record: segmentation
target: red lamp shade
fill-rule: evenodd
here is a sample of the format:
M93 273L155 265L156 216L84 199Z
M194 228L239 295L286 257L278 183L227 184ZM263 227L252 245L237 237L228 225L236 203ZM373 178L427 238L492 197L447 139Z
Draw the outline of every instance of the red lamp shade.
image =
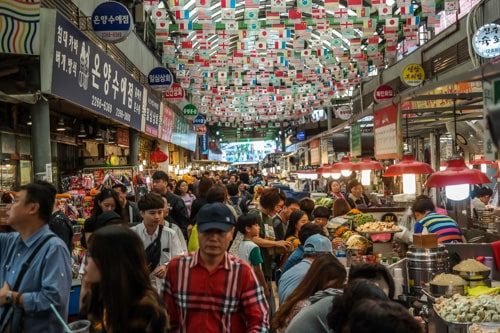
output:
M353 169L354 164L355 163L351 162L349 157L343 157L340 162L334 163L331 167L331 171L334 172L339 172L342 170L347 170L351 171L355 169Z
M358 162L353 164L352 170L358 171L365 170L382 170L383 166L380 162L372 160L370 157L363 157L361 161Z
M406 154L401 161L393 165L389 166L383 176L383 177L387 177L400 176L404 174L429 174L435 172L429 164L423 162L415 161L412 154Z
M167 161L168 157L168 156L157 147L151 154L150 158L152 162L157 163L161 163Z
M455 185L468 184L472 185L475 184L481 184L490 183L489 178L482 172L476 169L471 169L467 168L463 159L458 156L453 156L448 162L446 170L433 173L427 180L425 187L443 187Z
M320 174L329 173L333 173L332 166L329 164L324 164L324 165L316 169L317 173Z
M484 157L479 158L481 159L477 159L470 162L471 165L489 165L491 167L496 167L498 163L484 159Z

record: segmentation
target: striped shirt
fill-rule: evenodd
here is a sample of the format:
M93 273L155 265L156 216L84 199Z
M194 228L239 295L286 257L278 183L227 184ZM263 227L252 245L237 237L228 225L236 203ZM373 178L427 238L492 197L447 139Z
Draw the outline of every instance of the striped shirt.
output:
M269 331L268 306L262 288L258 283L251 267L243 261L227 253L218 268L210 273L204 266L198 251L190 254L172 259L169 264L166 278L164 299L170 319L170 324L173 332L214 333L245 332L256 333Z
M428 233L433 233L438 235L438 242L441 243L463 242L462 237L462 233L456 222L454 220L447 216L434 213L429 213L423 218L415 224L414 233L418 234L423 232L426 228Z

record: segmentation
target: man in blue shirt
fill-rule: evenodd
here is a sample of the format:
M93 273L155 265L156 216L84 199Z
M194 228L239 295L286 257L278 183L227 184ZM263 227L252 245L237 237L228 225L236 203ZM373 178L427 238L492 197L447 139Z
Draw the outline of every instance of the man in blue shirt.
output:
M324 237L323 229L319 225L312 223L308 223L303 226L299 232L299 240L301 245L288 257L286 261L281 270L282 274L300 262L303 258L304 251L303 250L303 246L309 237L315 234L322 234ZM277 276L278 281L280 276Z
M52 303L63 318L67 318L70 291L72 278L71 271L70 255L65 243L51 232L47 223L50 219L55 198L47 188L39 184L30 184L22 187L17 194L14 202L9 209L7 222L16 232L0 234L0 311L0 332L18 332L24 330L25 333L52 332L63 332L64 330L50 309ZM16 282L22 267L35 252L33 258L20 282ZM20 287L15 289L16 284Z

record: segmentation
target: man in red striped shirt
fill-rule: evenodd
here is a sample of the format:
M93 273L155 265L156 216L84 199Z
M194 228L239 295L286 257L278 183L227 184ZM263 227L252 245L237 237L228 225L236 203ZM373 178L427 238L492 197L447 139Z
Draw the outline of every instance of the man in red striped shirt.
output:
M165 283L165 292L164 296L172 332L215 333L244 332L254 333L269 331L268 305L262 288L258 283L251 267L245 262L227 253L227 249L232 238L235 227L233 215L227 206L222 203L213 203L204 206L197 215L197 224L199 235L199 251L172 259L169 263Z

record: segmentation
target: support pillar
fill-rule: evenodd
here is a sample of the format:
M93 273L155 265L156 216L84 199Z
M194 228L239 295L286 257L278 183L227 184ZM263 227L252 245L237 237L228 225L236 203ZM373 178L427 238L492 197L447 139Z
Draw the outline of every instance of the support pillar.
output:
M34 177L35 180L43 180L45 179L50 181L52 179L52 175L47 175L47 166L51 166L49 169L51 173L52 154L50 132L50 117L49 102L41 98L36 104L30 106L30 111L32 122L31 135L33 163Z
M333 121L332 114L333 107L329 107L328 109L327 107L327 130L331 130Z
M440 134L433 131L430 135L430 140L431 164L432 168L436 171L440 171ZM441 206L440 192L438 188L431 188L429 193L431 197L435 199L435 203Z
M130 149L129 151L128 164L134 166L139 164L138 158L139 152L139 133L135 130L130 128L129 131Z

